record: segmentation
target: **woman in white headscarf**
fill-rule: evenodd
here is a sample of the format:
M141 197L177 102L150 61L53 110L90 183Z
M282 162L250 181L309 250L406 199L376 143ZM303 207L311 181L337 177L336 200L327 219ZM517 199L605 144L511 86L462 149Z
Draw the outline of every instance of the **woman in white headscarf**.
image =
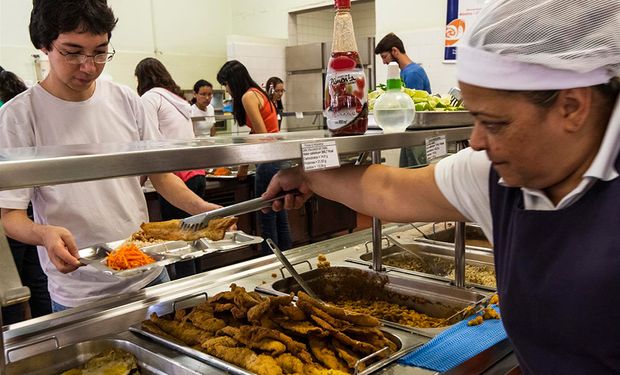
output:
M593 374L620 373L620 163L620 105L618 100L620 63L620 0L496 0L481 12L479 19L458 51L458 78L465 104L476 119L469 148L426 168L410 170L382 166L354 167L305 174L298 170L283 171L275 177L264 196L271 197L281 190L299 188L305 196L287 197L284 208L299 206L312 192L343 203L361 212L395 222L459 220L478 222L494 244L498 291L500 296L503 322L524 373ZM279 202L272 208L281 209L283 205Z

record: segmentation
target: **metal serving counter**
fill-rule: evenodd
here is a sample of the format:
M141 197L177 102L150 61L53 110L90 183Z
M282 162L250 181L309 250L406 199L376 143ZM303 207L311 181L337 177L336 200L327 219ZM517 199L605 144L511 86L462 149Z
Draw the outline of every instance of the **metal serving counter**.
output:
M8 360L7 374L12 374L12 366L23 366L22 359L79 343L104 337L127 340L158 355L170 358L187 368L202 374L219 374L223 372L179 353L173 352L150 341L127 331L129 327L147 318L153 311L161 315L173 311L173 302L206 293L210 296L229 289L231 282L251 290L258 286L270 284L287 275L274 255L270 255L150 288L121 296L106 299L89 305L4 327L6 346L5 352ZM358 257L367 251L364 244L370 237L370 231L366 230L322 242L286 251L287 258L301 271L316 267L317 255L324 254L333 265L356 266L346 262L348 258ZM495 354L486 352L485 373L504 373L493 371L493 366L499 366L511 349L497 346ZM387 374L434 374L435 372L391 363L382 373ZM418 345L428 341L426 336L404 333L409 339L409 345ZM403 230L399 225L388 225L383 229L388 233ZM475 373L476 366L469 364L467 373Z
M331 138L327 132L319 131L255 135L225 138L215 137L183 142L149 141L126 144L104 144L12 149L0 149L0 190L75 182L170 171L283 160L301 160L301 144L308 142L335 140L340 158L364 152L383 150L423 144L427 138L444 135L447 142L467 140L472 127L462 127L451 129L419 130L396 134L374 134ZM174 300L206 292L210 295L227 289L232 282L251 290L258 285L271 282L281 270L275 256L266 256L129 294L112 297L85 306L3 327L4 350L7 361L11 362L50 350L103 336L126 334L129 326L143 320L152 312L165 313L171 311ZM348 258L359 256L365 250L363 243L371 238L369 230L287 251L287 255L293 263L314 259L319 253L330 254L331 264L338 264ZM7 305L23 300L28 294L21 285L10 256L4 233L0 226L0 255L4 260L0 266L0 303ZM427 374L433 372L391 365L385 373ZM178 359L191 366L198 366L198 373L222 373L177 354ZM418 336L422 343L426 338Z

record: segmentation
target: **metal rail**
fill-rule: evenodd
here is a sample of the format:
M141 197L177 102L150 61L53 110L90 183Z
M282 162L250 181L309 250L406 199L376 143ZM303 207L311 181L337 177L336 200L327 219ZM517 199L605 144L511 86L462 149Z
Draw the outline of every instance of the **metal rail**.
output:
M98 144L10 149L0 150L0 190L4 190L34 186L49 185L173 171L255 163L264 163L283 160L301 160L301 143L330 139L335 141L340 155L352 155L367 151L395 149L412 145L423 145L426 138L445 134L447 142L459 141L468 138L472 127L411 131L395 134L374 133L361 136L331 137L327 131L311 131L224 137L199 138L191 141L146 141L122 144Z

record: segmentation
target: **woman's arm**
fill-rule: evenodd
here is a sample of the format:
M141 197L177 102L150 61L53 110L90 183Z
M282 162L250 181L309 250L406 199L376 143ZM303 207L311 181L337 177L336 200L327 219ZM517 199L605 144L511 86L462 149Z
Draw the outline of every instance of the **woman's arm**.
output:
M261 99L256 93L249 89L242 97L242 103L247 115L249 118L252 124L253 133L257 134L266 133L268 132L266 126L260 113L260 110L263 105L268 105L268 103L263 104Z
M367 167L347 166L340 168L317 172L304 173L298 168L283 170L275 175L263 197L267 199L276 196L279 191L297 189L301 191L302 196L287 195L284 207L288 209L298 207L314 192L322 197L342 203L356 211L390 221L400 222L454 220L466 220L463 216L443 195L435 182L434 165L416 169L401 169L377 165ZM282 208L282 202L274 202L273 209L278 210Z

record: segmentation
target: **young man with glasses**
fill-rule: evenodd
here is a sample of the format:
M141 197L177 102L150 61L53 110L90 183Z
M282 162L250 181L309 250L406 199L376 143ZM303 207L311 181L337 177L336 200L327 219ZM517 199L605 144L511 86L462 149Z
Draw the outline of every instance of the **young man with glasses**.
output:
M116 52L110 45L111 32L117 21L105 0L36 0L31 14L30 35L34 46L42 50L49 58L50 70L46 78L0 109L0 147L4 148L99 143L124 143L161 138L156 123L147 123L139 97L128 88L109 81L97 79ZM84 304L103 297L137 290L151 284L169 280L164 268L160 268L134 277L118 278L104 274L89 267L79 267L78 249L97 243L127 238L143 222L148 221L148 211L138 176L14 190L0 192L1 219L7 233L12 238L30 244L37 245L43 269L48 277L48 284L54 312ZM173 204L187 212L194 214L220 207L204 201L188 189L180 179L171 173L149 175L154 187ZM29 200L34 206L34 222L25 215Z

